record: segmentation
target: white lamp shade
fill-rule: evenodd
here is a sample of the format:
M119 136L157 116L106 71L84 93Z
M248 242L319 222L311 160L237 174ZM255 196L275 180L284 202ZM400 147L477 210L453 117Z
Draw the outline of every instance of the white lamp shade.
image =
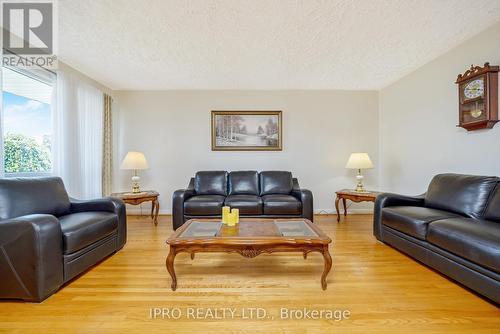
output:
M366 153L352 153L350 156L346 165L346 168L353 169L368 169L373 168L373 164L368 154Z
M143 153L141 152L137 152L131 151L130 153L129 151L123 160L122 163L120 167L121 169L130 170L137 170L148 169L148 164L146 159Z

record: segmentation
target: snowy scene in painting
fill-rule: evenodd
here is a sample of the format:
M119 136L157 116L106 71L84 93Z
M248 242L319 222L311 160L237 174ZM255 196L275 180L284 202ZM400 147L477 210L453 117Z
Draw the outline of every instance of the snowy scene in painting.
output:
M216 115L215 124L216 146L234 146L277 147L278 145L279 128L278 123L278 115Z

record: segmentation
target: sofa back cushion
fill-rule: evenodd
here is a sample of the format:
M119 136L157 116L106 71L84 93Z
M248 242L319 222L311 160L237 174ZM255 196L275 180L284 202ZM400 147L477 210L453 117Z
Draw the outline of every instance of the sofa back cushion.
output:
M194 185L195 193L199 195L218 195L227 196L227 171L200 171L196 173Z
M259 195L258 172L256 171L235 171L229 173L228 179L229 191L229 195L240 195L238 194L247 195Z
M477 218L481 217L486 207L488 199L495 186L498 181L498 177L481 176L454 174L439 174L434 177L429 185L425 198L425 206L455 212L470 217Z
M292 190L293 185L292 176L291 172L283 171L264 171L259 174L260 192L260 196L271 194L290 194Z
M50 214L56 216L60 216L68 213L70 209L70 201L62 180L57 177L45 177L41 178L16 178L0 179L0 219L8 219L31 214Z
M484 215L484 219L493 221L500 222L500 182L499 182L496 187L494 192L490 198Z

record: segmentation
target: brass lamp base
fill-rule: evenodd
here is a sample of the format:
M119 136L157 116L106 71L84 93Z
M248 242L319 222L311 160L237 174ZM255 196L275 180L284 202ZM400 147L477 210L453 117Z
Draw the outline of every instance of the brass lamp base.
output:
M363 193L367 193L368 191L364 189L364 188L362 184L360 185L358 184L355 190L355 192Z
M132 176L132 193L140 193L140 188L139 184L140 178L137 174L137 172L135 169L134 176Z
M368 191L364 189L363 182L363 178L364 178L362 174L361 173L361 169L358 169L358 173L356 177L357 183L355 191L361 193L367 193Z

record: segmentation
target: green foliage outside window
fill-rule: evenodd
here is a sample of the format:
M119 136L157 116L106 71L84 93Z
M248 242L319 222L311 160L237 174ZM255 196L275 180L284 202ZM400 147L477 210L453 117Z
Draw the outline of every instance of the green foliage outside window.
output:
M33 139L20 134L14 134L8 133L4 139L4 167L6 173L18 173L41 172L49 172L51 169L51 155L48 148L39 144Z

